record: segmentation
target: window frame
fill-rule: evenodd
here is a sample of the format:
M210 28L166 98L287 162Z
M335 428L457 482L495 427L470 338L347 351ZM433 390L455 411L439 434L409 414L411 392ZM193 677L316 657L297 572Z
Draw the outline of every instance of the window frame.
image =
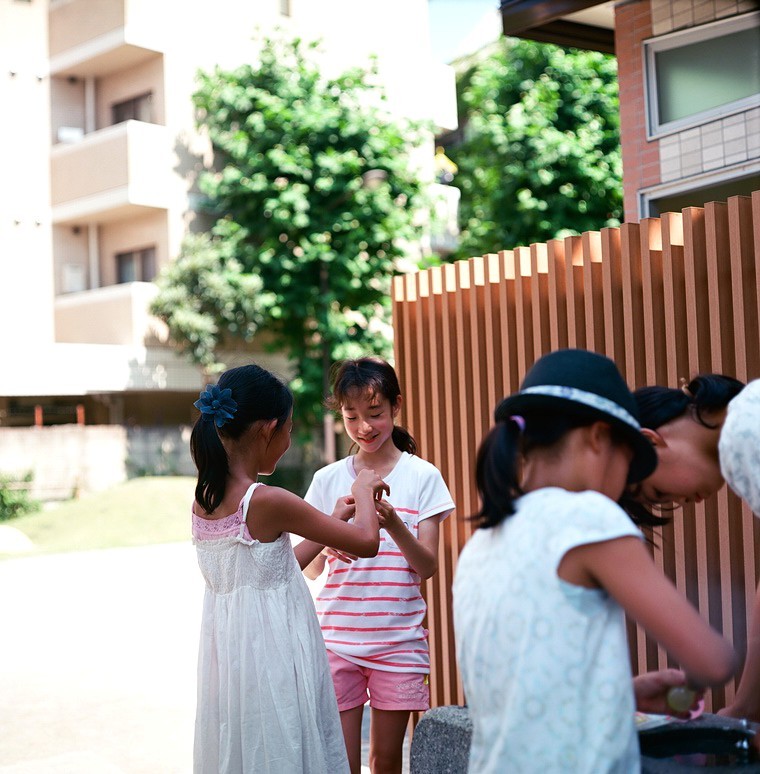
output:
M760 10L734 16L644 40L642 44L646 122L646 138L651 141L690 128L702 125L717 118L723 118L760 105L760 92L741 99L665 123L660 123L657 113L659 100L657 87L656 56L659 52L680 48L685 46L753 28L757 28L760 36Z
M650 204L655 201L685 193L697 189L709 188L740 179L753 176L760 173L760 160L751 160L737 165L710 171L684 179L656 185L641 189L637 193L638 216L640 220L652 217L658 217L650 214Z
M116 272L116 284L128 284L132 282L152 282L155 278L157 274L157 269L156 260L157 256L156 245L149 245L144 247L120 251L115 253L114 257ZM132 280L124 280L120 279L120 259L124 259L130 257L135 263L135 278ZM146 270L146 254L152 253L150 260L152 262L153 276L147 279L145 278Z

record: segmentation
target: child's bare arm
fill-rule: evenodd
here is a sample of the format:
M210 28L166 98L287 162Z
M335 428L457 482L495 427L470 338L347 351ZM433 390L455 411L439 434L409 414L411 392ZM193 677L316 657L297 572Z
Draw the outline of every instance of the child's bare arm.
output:
M419 526L418 539L414 536L399 517L394 508L386 501L378 501L377 506L380 524L389 533L411 567L423 580L433 576L438 569L438 553L440 514L424 519Z
M356 509L354 523L348 523L324 514L295 495L277 487L261 487L254 493L248 516L249 531L254 538L272 542L283 530L299 535L320 545L331 545L359 556L376 556L379 543L379 528L375 508L375 498L388 490L388 486L372 471L361 471L352 488ZM255 518L251 518L251 512L255 512Z
M732 703L717 713L730 717L745 718L756 722L760 720L760 587L758 587L751 617L747 646L747 654L737 691Z
M314 580L324 571L325 558L322 552L325 546L312 540L304 540L294 548L299 565L309 579ZM331 515L333 518L337 518L343 521L348 521L354 514L355 510L353 497L349 495L338 499Z
M689 684L698 687L722 685L732 677L736 668L736 658L731 644L707 623L691 604L656 566L642 541L636 537L628 536L602 542L583 545L569 551L560 564L559 575L567 580L563 570L574 565L576 569L583 568L590 580L607 591L624 609L629 616L643 626L645 630L669 652L686 673Z

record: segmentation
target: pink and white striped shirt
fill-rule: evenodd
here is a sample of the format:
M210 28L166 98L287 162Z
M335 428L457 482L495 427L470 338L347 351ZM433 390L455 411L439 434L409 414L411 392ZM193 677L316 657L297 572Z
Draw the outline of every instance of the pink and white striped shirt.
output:
M327 649L354 663L383 671L428 673L430 668L427 632L423 626L426 606L420 591L420 580L388 533L381 529L379 551L376 557L359 559L349 565L329 556L327 581L316 599L317 612ZM391 490L388 500L414 536L418 536L420 522L434 516L447 517L455 506L441 473L429 462L404 452L394 468L385 479ZM326 513L331 513L338 498L349 494L355 476L352 456L318 470L305 496L306 501Z

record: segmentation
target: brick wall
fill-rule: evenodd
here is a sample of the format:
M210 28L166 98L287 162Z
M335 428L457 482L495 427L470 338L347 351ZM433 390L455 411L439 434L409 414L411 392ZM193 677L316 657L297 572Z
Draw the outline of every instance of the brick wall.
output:
M641 0L618 5L615 14L615 39L620 93L621 137L623 169L625 222L638 221L637 193L640 189L661 183L660 168L659 143L646 141L646 123L645 84L642 53L643 41L653 35L650 0Z
M752 107L742 112L718 117L687 129L670 133L656 140L646 141L647 123L643 43L646 39L748 12L760 6L757 0L627 0L615 8L615 40L619 74L625 222L639 220L638 195L643 188L684 181L687 190L690 178L694 178L693 189L709 184L705 176L724 169L735 169L741 174L741 165L753 164L760 160L760 108Z

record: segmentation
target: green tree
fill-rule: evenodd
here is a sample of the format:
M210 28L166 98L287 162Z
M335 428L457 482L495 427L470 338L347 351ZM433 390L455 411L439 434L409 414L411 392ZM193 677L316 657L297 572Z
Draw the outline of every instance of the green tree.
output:
M408 155L420 137L420 128L390 118L372 66L352 69L330 78L322 73L314 43L263 39L258 63L227 71L221 69L199 74L199 87L194 97L198 123L209 136L215 152L215 168L201 175L199 184L215 221L210 233L189 240L177 262L159 279L159 294L152 311L166 321L178 347L210 371L222 367L219 352L237 340L250 341L257 332L264 331L267 348L285 353L294 365L298 416L310 427L318 421L330 367L335 360L367 353L390 355L388 330L390 280L406 247L420 235L414 214L422 204L420 182Z
M504 37L481 57L468 61L458 77L459 120L464 126L464 142L447 150L459 169L454 182L462 191L460 211L461 239L456 257L466 257L618 224L622 215L622 168L619 144L619 121L616 61L613 56Z

